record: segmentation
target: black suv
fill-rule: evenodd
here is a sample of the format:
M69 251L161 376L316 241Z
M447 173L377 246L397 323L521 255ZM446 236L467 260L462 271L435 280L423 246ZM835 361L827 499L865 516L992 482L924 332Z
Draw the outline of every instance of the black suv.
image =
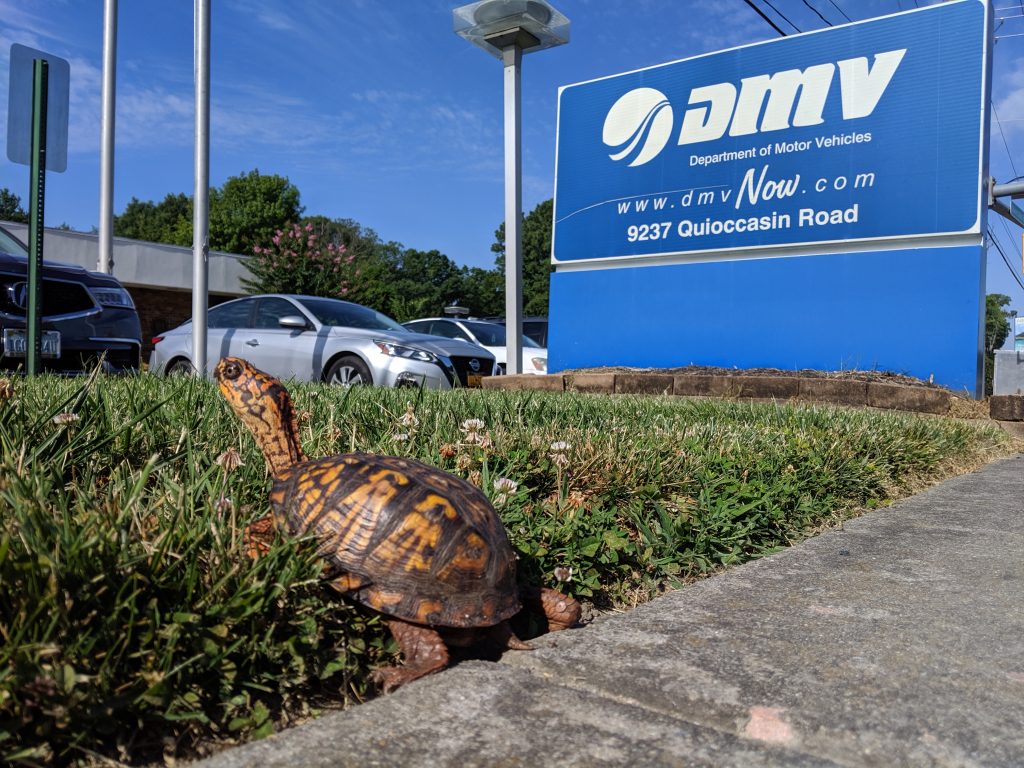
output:
M140 365L141 343L140 321L131 296L113 276L87 271L81 266L44 261L42 272L42 334L43 352L40 362L40 370L58 373L79 373L92 369L103 355L103 369L110 373L136 372ZM16 370L25 367L28 251L24 244L0 226L0 370Z

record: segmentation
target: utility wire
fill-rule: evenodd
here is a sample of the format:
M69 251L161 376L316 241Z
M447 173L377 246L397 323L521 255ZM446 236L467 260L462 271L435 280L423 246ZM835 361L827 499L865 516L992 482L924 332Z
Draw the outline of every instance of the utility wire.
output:
M766 22L776 31L783 36L787 36L787 34L778 26L759 8L754 4L752 0L743 0L749 6Z
M799 33L803 31L793 23L790 19L780 12L770 0L761 0L769 7L780 17L785 21Z
M852 20L845 12L837 3L836 0L829 0L832 6L836 8L836 9L848 22L852 22Z
M991 104L991 106L993 115L996 119L997 126L999 130L1001 137L1011 165L1011 169L1013 170L1015 177L1018 177L1019 175L1014 163L1013 156L1010 151L1008 145L1000 120L996 111L994 101Z
M995 247L1014 279L1023 291L1024 289L1024 281L1011 264L1009 259L1003 249L996 237L994 231L989 227L989 235L990 241Z
M804 5L805 5L810 9L828 26L833 26L831 22L826 19L808 0L803 0Z

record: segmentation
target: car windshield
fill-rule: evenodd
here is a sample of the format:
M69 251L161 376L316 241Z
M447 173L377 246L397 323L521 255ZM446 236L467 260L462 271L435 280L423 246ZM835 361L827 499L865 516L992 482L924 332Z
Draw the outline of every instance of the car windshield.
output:
M27 250L21 242L3 228L0 228L0 252L21 256L27 258L28 254Z
M398 331L407 333L408 330L389 317L364 306L345 301L326 298L315 298L303 297L300 301L307 310L323 325L361 328L359 329Z
M475 321L463 321L463 323L480 344L487 346L506 346L506 330L504 326L495 323ZM522 338L522 346L530 348L540 348L538 344L524 334Z

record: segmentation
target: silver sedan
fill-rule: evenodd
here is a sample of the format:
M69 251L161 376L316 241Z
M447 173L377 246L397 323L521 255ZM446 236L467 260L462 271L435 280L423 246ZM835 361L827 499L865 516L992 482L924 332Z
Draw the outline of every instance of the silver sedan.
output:
M495 357L483 348L467 342L410 332L391 318L362 305L336 299L286 294L266 294L234 300L215 306L208 311L207 374L211 374L219 359L228 356L244 357L259 368L281 379L320 380L342 385L417 386L440 389L462 386L480 386L481 377L494 374ZM192 320L155 338L149 369L159 375L190 373L194 370L192 350Z

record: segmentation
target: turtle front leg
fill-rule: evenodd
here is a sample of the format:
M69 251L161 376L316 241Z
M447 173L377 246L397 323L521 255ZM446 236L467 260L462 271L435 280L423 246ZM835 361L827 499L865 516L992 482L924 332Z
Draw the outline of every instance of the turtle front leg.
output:
M407 683L445 668L449 662L448 648L438 632L428 627L409 623L396 619L390 619L387 626L398 643L405 661L403 665L380 668L374 671L372 677L381 684L384 692L388 693Z
M251 559L255 559L268 553L273 541L275 530L274 518L270 513L253 522L243 530L243 541L247 554Z

